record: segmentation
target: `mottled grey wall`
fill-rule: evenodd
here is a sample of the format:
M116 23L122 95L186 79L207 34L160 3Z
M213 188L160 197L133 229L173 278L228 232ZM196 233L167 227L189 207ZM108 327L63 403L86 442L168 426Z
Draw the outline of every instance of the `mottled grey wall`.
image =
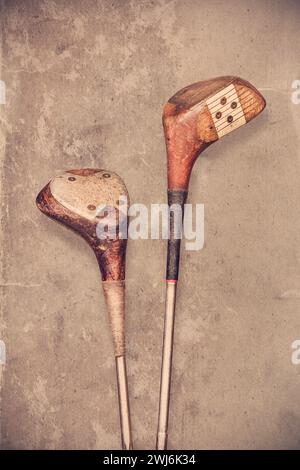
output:
M291 364L292 342L300 337L300 300L299 141L300 105L291 104L291 81L300 79L299 46L300 3L296 0L172 1L47 0L1 1L0 79L7 83L6 105L0 105L1 203L2 232L1 321L0 336L7 346L7 363L1 377L1 420L2 448L19 449L119 448L119 427L112 348L98 270L92 251L80 238L43 216L35 207L35 195L49 179L63 169L83 167L103 167L119 173L125 180L133 202L165 202L166 176L165 150L161 124L162 105L176 90L196 81L224 74L236 74L249 80L264 93L269 107L258 119L210 147L195 166L191 181L189 201L205 203L205 248L198 252L183 252L177 314L169 448L300 448L300 366ZM127 325L128 365L135 448L153 448L155 442L164 302L165 241L129 241L127 273Z

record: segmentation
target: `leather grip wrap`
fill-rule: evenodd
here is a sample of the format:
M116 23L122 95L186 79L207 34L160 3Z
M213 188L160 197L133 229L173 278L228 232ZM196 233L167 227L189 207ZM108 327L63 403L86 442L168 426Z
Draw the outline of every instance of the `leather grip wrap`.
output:
M125 355L125 281L103 281L102 284L109 317L109 321L111 329L113 342L114 352L115 356L121 356Z
M188 192L184 190L168 190L168 203L170 211L170 234L168 242L167 257L167 263L166 280L178 280L179 265L180 255L180 250L181 238L177 238L181 231L184 213L184 205L186 201Z

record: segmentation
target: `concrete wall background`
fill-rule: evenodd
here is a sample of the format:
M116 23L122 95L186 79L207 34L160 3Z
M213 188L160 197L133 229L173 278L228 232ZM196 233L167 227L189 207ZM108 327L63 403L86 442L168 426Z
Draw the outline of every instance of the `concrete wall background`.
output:
M1 377L1 447L7 449L95 449L119 447L119 428L112 349L98 269L90 248L80 238L44 217L35 207L35 195L48 180L63 169L91 166L117 171L125 180L133 202L165 202L166 168L161 119L162 105L174 92L190 83L219 75L236 74L252 82L267 98L267 109L258 119L210 147L194 167L188 201L205 203L205 248L197 253L183 251L177 313L169 448L300 448L300 366L291 364L292 342L300 337L299 141L300 107L291 102L291 82L300 78L298 41L299 37L300 3L296 1L239 0L101 1L8 1L1 2L1 79L7 83L7 103L0 106L1 118L2 217L1 336L7 346L7 363ZM152 448L155 443L164 303L165 242L161 241L129 241L127 264L127 329L128 363L135 448Z

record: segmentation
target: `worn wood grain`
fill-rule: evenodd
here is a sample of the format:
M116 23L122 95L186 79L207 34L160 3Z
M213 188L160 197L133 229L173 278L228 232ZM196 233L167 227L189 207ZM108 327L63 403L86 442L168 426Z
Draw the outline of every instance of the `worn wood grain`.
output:
M94 206L101 203L105 205L114 202L115 215L113 223L117 220L121 220L128 215L123 213L120 218L120 210L116 199L120 195L127 196L129 204L129 197L125 186L121 179L117 175L105 170L84 169L82 170L71 170L59 176L46 185L40 192L37 197L36 202L39 209L45 214L51 218L65 225L83 237L91 247L96 255L102 276L103 281L107 281L112 280L116 281L125 279L125 266L127 238L121 238L127 235L122 227L123 234L119 233L119 225L116 226L116 237L113 239L99 239L97 233L97 227L99 220L95 211ZM87 181L79 183L78 187L69 192L67 189L68 182L71 186L77 181L67 178L74 178L73 174L86 180ZM54 197L51 188L57 188L56 183L60 184L59 201ZM109 186L105 186L106 177L102 175L109 175L115 179L114 184ZM97 175L97 184L91 185L91 177ZM89 213L88 205L91 209L92 217ZM84 201L87 204L85 209L83 205ZM81 209L75 208L77 203ZM63 180L65 186L61 185ZM107 224L111 223L108 219ZM74 192L77 198L74 198Z
M199 155L213 142L256 117L264 108L266 103L262 95L248 82L238 77L226 76L196 83L184 88L175 94L166 104L163 111L163 122L166 142L168 163L168 188L187 190L192 169L195 162Z

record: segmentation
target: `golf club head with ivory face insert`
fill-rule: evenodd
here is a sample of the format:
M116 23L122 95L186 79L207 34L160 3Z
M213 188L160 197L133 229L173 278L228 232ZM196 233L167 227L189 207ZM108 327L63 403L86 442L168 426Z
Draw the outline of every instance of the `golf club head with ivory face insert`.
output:
M175 94L166 104L163 111L163 121L167 152L168 182L168 200L169 206L176 204L181 206L183 211L187 195L190 177L193 166L197 158L209 145L255 118L264 109L266 102L262 95L248 82L240 78L231 76L226 76L199 82L184 88ZM177 280L178 274L180 239L174 239L173 215L171 211L170 228L170 234L167 267L167 280Z
M158 424L156 448L160 450L166 449L167 445L173 342L177 282L178 280L180 253L180 239L176 234L181 233L181 224L184 214L184 206L187 196L190 177L193 166L197 158L209 145L255 118L264 108L266 104L262 95L248 82L240 78L232 76L226 76L196 83L184 88L175 94L164 106L163 121L167 152L168 176L168 203L170 208L175 207L180 209L179 218L174 216L174 210L170 210L170 233L167 252L165 317L162 359Z
M110 321L116 364L121 428L122 448L127 450L132 449L132 443L125 354L125 262L127 238L127 210L129 203L129 196L125 184L117 174L106 170L98 169L80 169L67 171L51 180L39 193L36 200L37 206L43 213L65 225L82 236L89 244L96 255L102 276L102 284Z
M197 158L209 145L250 121L262 112L266 104L265 100L256 88L248 82L240 78L232 76L225 76L195 83L186 87L176 93L164 106L163 121L167 150L168 168L168 190L188 190L189 179L194 164Z
M109 171L97 169L80 169L67 171L51 180L41 191L37 197L37 206L43 213L67 226L79 234L89 243L97 258L101 272L103 281L117 281L125 279L125 264L127 233L124 238L120 237L122 233L124 220L127 216L127 211L123 210L119 203L125 197L129 205L129 196L125 184L117 174ZM106 238L98 238L100 224L108 228L108 233L115 233L114 239ZM99 207L106 208L99 211ZM121 221L121 228L118 222Z

